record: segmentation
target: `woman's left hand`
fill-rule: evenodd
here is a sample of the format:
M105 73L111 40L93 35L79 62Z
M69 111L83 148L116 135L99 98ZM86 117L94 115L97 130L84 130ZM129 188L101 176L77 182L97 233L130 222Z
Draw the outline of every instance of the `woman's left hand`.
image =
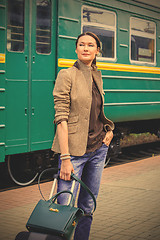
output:
M108 146L109 146L111 141L113 137L113 131L107 131L107 132L104 139L103 138L103 143L104 143Z

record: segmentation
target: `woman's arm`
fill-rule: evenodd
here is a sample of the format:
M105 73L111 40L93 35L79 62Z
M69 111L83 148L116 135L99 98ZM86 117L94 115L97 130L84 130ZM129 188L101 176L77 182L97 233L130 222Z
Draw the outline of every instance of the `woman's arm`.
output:
M60 149L61 154L69 154L68 139L68 127L67 120L69 115L70 109L70 101L71 81L71 77L67 69L62 69L58 74L55 85L53 93L54 98L55 118L54 122L57 124L57 130ZM64 180L70 180L70 176L72 171L74 171L73 166L70 160L70 158L64 160L62 160L60 172L60 178Z
M59 142L61 153L62 154L69 154L68 141L68 128L67 121L63 121L57 125L57 130ZM70 158L64 160L62 160L60 172L60 178L67 181L67 180L69 181L70 180L71 172L75 171L74 170L73 166L70 160Z

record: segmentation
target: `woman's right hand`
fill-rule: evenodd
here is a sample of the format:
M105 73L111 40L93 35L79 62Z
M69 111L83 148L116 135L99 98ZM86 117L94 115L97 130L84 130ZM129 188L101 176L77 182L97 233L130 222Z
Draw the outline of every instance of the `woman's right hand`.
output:
M71 172L74 172L74 169L72 164L70 160L71 159L66 159L68 160L62 160L61 164L60 175L60 179L62 179L66 181L70 181L71 179Z

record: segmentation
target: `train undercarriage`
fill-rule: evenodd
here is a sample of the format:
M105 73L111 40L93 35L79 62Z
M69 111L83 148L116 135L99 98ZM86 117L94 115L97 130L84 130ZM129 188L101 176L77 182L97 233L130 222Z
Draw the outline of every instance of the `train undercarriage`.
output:
M51 150L43 150L39 151L28 153L19 154L7 156L7 166L9 174L12 180L17 184L23 186L31 184L36 179L39 174L43 170L47 168L55 168L55 171L58 170L58 155L53 153ZM120 142L123 137L132 133L136 133L134 134L149 132L156 135L160 138L160 119L156 120L137 121L129 122L116 123L116 127L114 133L114 137L110 145L104 168L109 162L111 158L116 157L121 154L121 146Z

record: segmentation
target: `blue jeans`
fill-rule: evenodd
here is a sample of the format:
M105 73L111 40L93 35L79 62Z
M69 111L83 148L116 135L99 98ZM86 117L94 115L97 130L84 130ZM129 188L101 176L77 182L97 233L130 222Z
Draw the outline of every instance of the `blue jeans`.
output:
M90 153L87 153L82 156L71 156L71 161L73 165L74 169L74 173L88 186L96 198L97 198L99 190L102 173L104 166L104 165L108 150L108 147L103 143L101 147L95 151ZM78 200L78 207L84 210L84 211L86 215L80 219L75 231L74 240L88 240L89 238L90 229L92 221L92 214L90 214L92 211L94 205L93 201L91 197L86 190L81 187L80 190ZM65 181L61 179L59 179L57 192L65 190L70 190L72 185L72 181ZM64 194L58 199L58 203L63 205L67 205L69 195ZM74 194L75 198L78 190L78 182L76 182L73 194ZM61 160L59 160L59 169L61 164Z

